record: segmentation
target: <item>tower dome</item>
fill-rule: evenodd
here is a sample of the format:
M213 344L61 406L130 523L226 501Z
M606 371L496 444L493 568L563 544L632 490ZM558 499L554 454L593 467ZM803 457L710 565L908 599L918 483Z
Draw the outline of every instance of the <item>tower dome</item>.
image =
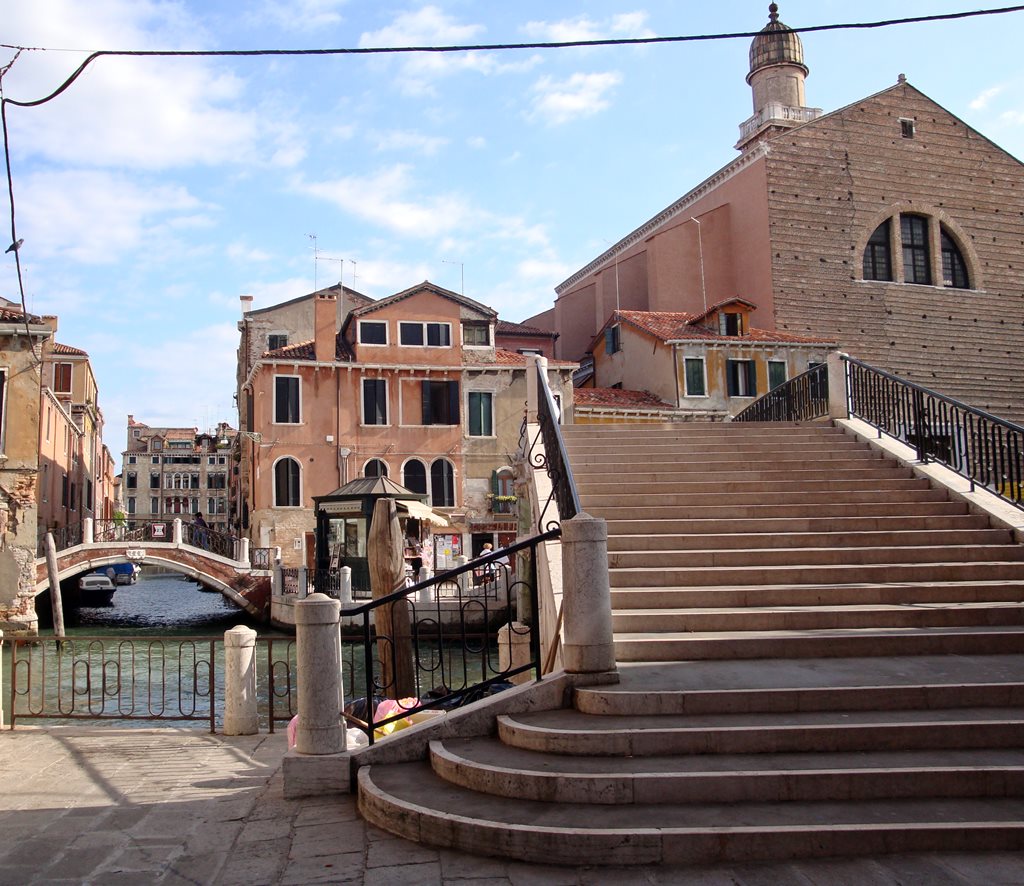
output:
M784 130L808 121L820 115L820 110L806 107L804 86L809 70L804 61L803 46L798 34L780 21L776 2L769 5L769 22L752 41L749 52L750 67L746 79L752 90L753 116L740 125L741 133L737 148L746 150L761 140Z
M776 65L793 65L802 69L804 77L810 72L804 62L803 48L799 35L779 20L777 3L770 3L769 8L770 21L754 39L749 50L750 69L746 79L749 84L756 73L763 68Z

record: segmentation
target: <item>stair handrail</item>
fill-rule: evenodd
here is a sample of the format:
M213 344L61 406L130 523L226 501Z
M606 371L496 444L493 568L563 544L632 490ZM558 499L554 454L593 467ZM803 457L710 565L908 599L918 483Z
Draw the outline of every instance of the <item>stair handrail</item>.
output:
M539 436L544 444L541 449L533 445L523 449L534 469L544 469L552 482L552 492L542 509L537 522L538 532L542 533L558 527L561 521L568 520L582 512L582 508L559 425L560 411L555 403L542 363L537 363L537 419L539 426ZM545 522L545 516L553 499L556 505L559 519Z
M809 421L829 415L829 399L827 363L819 363L769 391L732 418L733 422L798 421Z
M869 365L848 355L841 355L844 361L849 415L872 425L877 431L914 447L920 463L937 462L968 480L972 491L979 485L1016 507L1024 509L1024 427L958 400Z

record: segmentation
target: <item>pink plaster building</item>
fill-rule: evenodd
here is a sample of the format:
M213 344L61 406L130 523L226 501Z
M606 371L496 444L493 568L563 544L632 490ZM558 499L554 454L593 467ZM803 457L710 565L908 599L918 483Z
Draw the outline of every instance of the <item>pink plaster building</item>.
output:
M257 546L279 546L286 565L311 565L315 521L313 497L326 495L361 476L384 476L426 497L429 504L450 525L433 529L441 551L475 554L484 541L510 542L518 529L515 509L507 507L525 400L526 355L496 345L497 312L473 300L425 281L377 302L342 287L332 287L279 306L243 313L239 374L241 524ZM253 359L259 329L279 324L277 311L288 312L294 339L284 346L265 349ZM570 401L573 363L559 362L551 367L552 380ZM345 299L349 309L339 309L339 299ZM532 335L550 343L551 335Z

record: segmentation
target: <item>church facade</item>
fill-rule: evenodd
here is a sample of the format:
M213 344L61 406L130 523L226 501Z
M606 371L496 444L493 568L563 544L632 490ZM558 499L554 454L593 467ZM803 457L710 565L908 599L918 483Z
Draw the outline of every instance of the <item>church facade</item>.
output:
M614 309L698 313L729 298L741 298L757 305L759 325L787 333L837 341L841 349L871 364L1014 421L1024 421L1024 381L1017 364L1024 340L1024 165L900 77L896 85L828 114L805 106L803 50L798 36L781 23L774 3L769 24L751 44L749 75L755 112L741 127L740 156L558 285L554 308L524 322L556 332L559 358L579 359Z

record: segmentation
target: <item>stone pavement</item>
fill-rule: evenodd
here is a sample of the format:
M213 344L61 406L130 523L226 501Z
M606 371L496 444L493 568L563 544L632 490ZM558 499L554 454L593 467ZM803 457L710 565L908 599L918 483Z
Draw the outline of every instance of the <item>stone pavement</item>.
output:
M228 738L189 728L130 729L99 727L20 728L0 734L0 772L4 789L0 802L0 884L213 884L245 886L321 883L487 886L510 884L701 884L705 886L778 886L868 886L872 884L987 885L1024 883L1024 853L927 855L715 867L569 868L505 861L419 846L391 836L361 821L352 796L285 801L279 762L286 748L284 734Z

